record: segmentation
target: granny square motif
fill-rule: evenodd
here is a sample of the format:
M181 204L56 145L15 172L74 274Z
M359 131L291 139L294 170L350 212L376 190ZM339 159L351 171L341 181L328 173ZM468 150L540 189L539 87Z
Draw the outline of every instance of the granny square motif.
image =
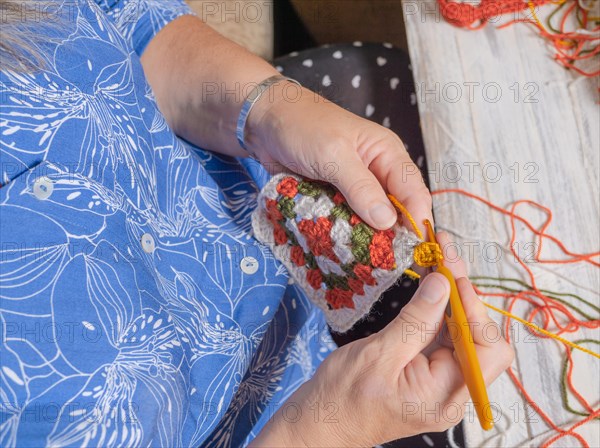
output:
M382 231L370 227L354 213L341 193L330 184L306 179L291 173L283 173L275 176L265 185L258 197L258 206L252 216L253 230L257 239L271 248L276 258L285 265L294 281L300 285L311 300L323 310L332 329L338 332L345 332L368 313L383 292L394 284L406 269L412 265L414 249L421 241L405 228L397 224L390 229Z

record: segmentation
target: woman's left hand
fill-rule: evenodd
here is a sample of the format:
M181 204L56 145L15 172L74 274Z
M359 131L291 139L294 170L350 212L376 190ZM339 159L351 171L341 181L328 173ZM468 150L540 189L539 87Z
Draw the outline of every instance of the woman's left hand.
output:
M273 84L257 101L248 117L245 129L246 146L269 168L275 163L299 174L335 184L361 218L375 228L384 229L392 226L398 216L385 194L390 192L406 207L420 226L425 218L431 219L431 198L418 169L411 160L400 138L387 128L352 114L315 93L286 81ZM223 37L196 17L183 16L170 23L150 42L141 59L144 70L162 112L176 134L202 148L233 156L248 155L236 141L236 127L242 100L250 87L279 73L273 66Z
M277 90L264 95L257 103L248 120L246 131L247 146L267 168L277 171L277 164L304 176L332 183L340 190L356 213L371 226L380 229L390 228L398 218L396 212L385 193L391 193L405 206L419 225L426 219L432 220L431 209L432 201L418 168L410 158L400 138L387 128L353 114L307 89L297 87L290 83L279 83L271 88Z

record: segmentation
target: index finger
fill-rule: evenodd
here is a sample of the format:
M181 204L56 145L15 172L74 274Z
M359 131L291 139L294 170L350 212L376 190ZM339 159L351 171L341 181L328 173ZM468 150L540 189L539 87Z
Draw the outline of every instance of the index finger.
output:
M432 196L425 183L419 169L406 152L406 156L397 169L390 171L388 187L390 191L406 208L413 218L423 235L426 235L425 220L429 220L434 225L432 210ZM411 222L403 215L403 225L412 230Z
M500 334L500 329L495 322L490 318L486 308L477 295L471 283L468 279L466 266L464 262L458 254L457 246L446 232L440 232L436 234L436 238L442 249L444 260L444 264L452 273L455 278L464 310L472 332L475 343L484 346L490 346L490 338L486 334L493 332L496 336Z
M413 218L424 235L426 230L423 223L426 218L433 223L432 206L432 199L431 194L427 188L420 171L416 164L412 161L401 140L397 138L388 143L388 147L370 165L371 170L386 189L390 193L400 202L404 205ZM410 221L403 215L402 222L405 227L412 229Z
M449 234L445 232L438 232L436 235L436 239L441 248L444 259L444 264L452 273L456 280L457 279L467 276L467 269L465 264L461 257L460 257L458 249L459 245L451 239Z

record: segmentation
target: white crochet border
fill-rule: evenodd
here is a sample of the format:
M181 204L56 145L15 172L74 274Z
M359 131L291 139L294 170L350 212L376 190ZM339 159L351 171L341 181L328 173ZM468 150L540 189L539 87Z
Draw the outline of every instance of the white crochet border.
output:
M300 182L302 178L290 173L281 173L276 175L264 186L257 199L258 206L252 215L252 224L255 237L262 243L268 245L276 257L287 268L295 282L299 284L310 299L324 312L327 321L333 331L341 333L348 331L360 320L368 315L372 306L380 297L382 293L395 284L405 270L413 264L413 248L421 242L416 235L397 224L393 227L395 234L393 244L397 269L389 270L375 268L372 272L373 277L377 280L377 284L372 286L364 285L364 295L353 294L355 309L345 308L336 310L328 308L325 298L325 290L321 289L317 290L313 289L306 279L306 266L300 267L291 262L291 248L289 244L275 245L273 234L273 226L268 219L265 204L267 198L276 200L278 196L276 189L277 184L285 177L292 177Z

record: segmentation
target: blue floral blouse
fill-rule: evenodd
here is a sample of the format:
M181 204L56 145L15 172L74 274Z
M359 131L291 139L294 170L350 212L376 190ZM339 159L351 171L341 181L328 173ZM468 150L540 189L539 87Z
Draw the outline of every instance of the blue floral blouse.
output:
M334 349L323 316L289 280L288 273L269 251L252 237L250 216L259 189L269 178L259 163L216 155L179 140L165 123L143 73L139 58L150 39L168 22L191 11L181 0L58 0L52 14L52 22L36 28L44 37L34 41L44 67L32 73L2 71L0 80L0 446L104 446L242 446L248 443L298 386L310 378L318 364Z

